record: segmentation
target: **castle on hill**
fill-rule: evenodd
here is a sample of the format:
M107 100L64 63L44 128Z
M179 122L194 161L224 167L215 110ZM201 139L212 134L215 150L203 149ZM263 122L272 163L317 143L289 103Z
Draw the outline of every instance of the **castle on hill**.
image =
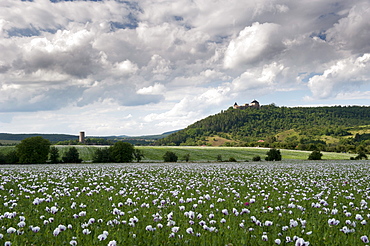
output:
M233 106L234 109L239 109L254 108L260 108L260 105L258 101L257 100L253 100L250 104L246 103L247 104L241 105L239 106L235 101L235 104Z

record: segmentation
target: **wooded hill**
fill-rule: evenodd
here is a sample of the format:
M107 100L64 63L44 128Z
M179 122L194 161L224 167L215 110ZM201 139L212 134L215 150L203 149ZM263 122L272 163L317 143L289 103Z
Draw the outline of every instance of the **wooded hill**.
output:
M314 107L278 107L273 104L269 105L263 105L259 109L249 108L243 110L230 108L215 115L210 116L193 124L182 130L156 141L156 145L185 145L192 146L196 145L221 146L251 146L270 147L290 149L311 150L320 150L342 152L356 152L361 151L370 152L370 107L362 106L354 106Z

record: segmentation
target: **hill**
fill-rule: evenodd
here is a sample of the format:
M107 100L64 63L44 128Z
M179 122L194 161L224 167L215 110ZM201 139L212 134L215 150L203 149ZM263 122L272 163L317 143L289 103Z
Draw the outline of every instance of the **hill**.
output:
M20 134L0 133L0 144L9 145L13 145L18 143L24 139L29 137L40 136L47 139L53 143L66 144L78 144L78 135L58 134L42 134L38 133L26 134ZM168 136L177 131L172 131L170 132L166 132L162 134L156 135L136 136L132 137L124 135L116 136L88 136L86 139L88 144L110 143L118 141L122 141L129 142L136 145L148 145L152 144L157 140Z
M191 125L186 128L157 141L155 145L181 145L194 146L198 145L219 146L251 146L272 147L289 149L312 150L316 149L320 150L342 152L356 152L363 150L370 153L370 107L362 106L358 106L310 107L279 107L273 105L264 105L259 108L254 108L238 109L230 108L215 115L210 116Z

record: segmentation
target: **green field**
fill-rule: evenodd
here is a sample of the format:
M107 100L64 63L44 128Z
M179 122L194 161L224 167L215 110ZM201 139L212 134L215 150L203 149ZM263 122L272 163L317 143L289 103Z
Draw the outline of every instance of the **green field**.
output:
M222 156L222 160L226 161L232 157L239 161L251 161L253 157L258 155L263 159L265 158L268 148L238 147L197 147L169 146L162 147L158 146L138 146L134 148L142 150L144 154L143 162L159 162L163 161L163 155L168 151L172 151L179 157L179 161L183 161L184 155L189 154L190 156L190 162L216 162L218 154ZM306 160L311 152L309 151L287 150L281 150L282 157L283 159L298 160ZM93 154L96 148L107 148L100 146L83 146L77 145L76 147L80 154L80 158L87 162L92 160ZM329 152L322 152L323 156L322 159L327 160L347 160L357 155L353 154ZM72 146L56 146L59 150L61 156ZM6 153L16 147L0 146L0 152Z

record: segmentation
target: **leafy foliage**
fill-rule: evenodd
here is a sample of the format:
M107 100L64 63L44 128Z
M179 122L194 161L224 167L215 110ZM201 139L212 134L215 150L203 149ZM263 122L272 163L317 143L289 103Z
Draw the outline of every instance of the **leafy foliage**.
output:
M281 150L273 149L275 148L271 149L265 154L267 155L265 159L267 161L281 161L282 157L280 151Z
M108 162L123 163L132 162L134 158L139 162L144 156L141 150L136 150L132 144L125 142L117 142L112 146L108 148L99 148L95 150L93 157L93 162L96 163L110 163Z
M120 163L132 162L132 161L134 157L134 147L132 144L125 142L117 142L112 146L111 146L109 151L110 153L110 157L113 162Z
M359 153L355 158L355 160L360 160L364 159L367 160L368 159L367 155L363 152L359 152Z
M72 147L64 154L66 155L62 157L63 162L66 163L81 163L82 161L83 160L79 158L79 153L76 147Z
M175 153L171 151L167 151L164 155L163 158L164 162L177 162L178 158L178 157Z
M134 157L137 162L140 162L144 156L143 151L139 149L134 149L134 154L133 152Z
M243 110L230 108L215 115L210 116L193 124L182 130L174 133L165 138L158 140L155 145L209 145L215 142L216 137L227 140L223 146L255 146L290 149L330 151L341 152L356 152L356 146L361 145L369 146L370 140L370 134L364 133L351 138L352 133L350 131L360 127L370 125L370 107L360 106L353 106L343 107L339 106L331 107L297 107L293 108L281 107L277 107L273 105L266 105L258 109L250 108ZM366 152L370 153L370 148L365 148Z
M50 141L39 136L37 136L33 137L27 138L21 141L21 143L16 146L17 150L17 154L19 158L19 163L26 164L45 163L48 158L49 151L50 147Z
M95 163L107 163L112 162L110 156L110 149L108 148L99 148L97 149L96 149L93 156L93 160L91 160Z
M309 155L308 159L311 160L320 160L322 159L322 155L323 155L320 151L316 150L315 150Z
M56 146L51 146L53 147L50 147L50 162L53 163L58 163L59 161L59 157L60 157L58 148L54 147Z

